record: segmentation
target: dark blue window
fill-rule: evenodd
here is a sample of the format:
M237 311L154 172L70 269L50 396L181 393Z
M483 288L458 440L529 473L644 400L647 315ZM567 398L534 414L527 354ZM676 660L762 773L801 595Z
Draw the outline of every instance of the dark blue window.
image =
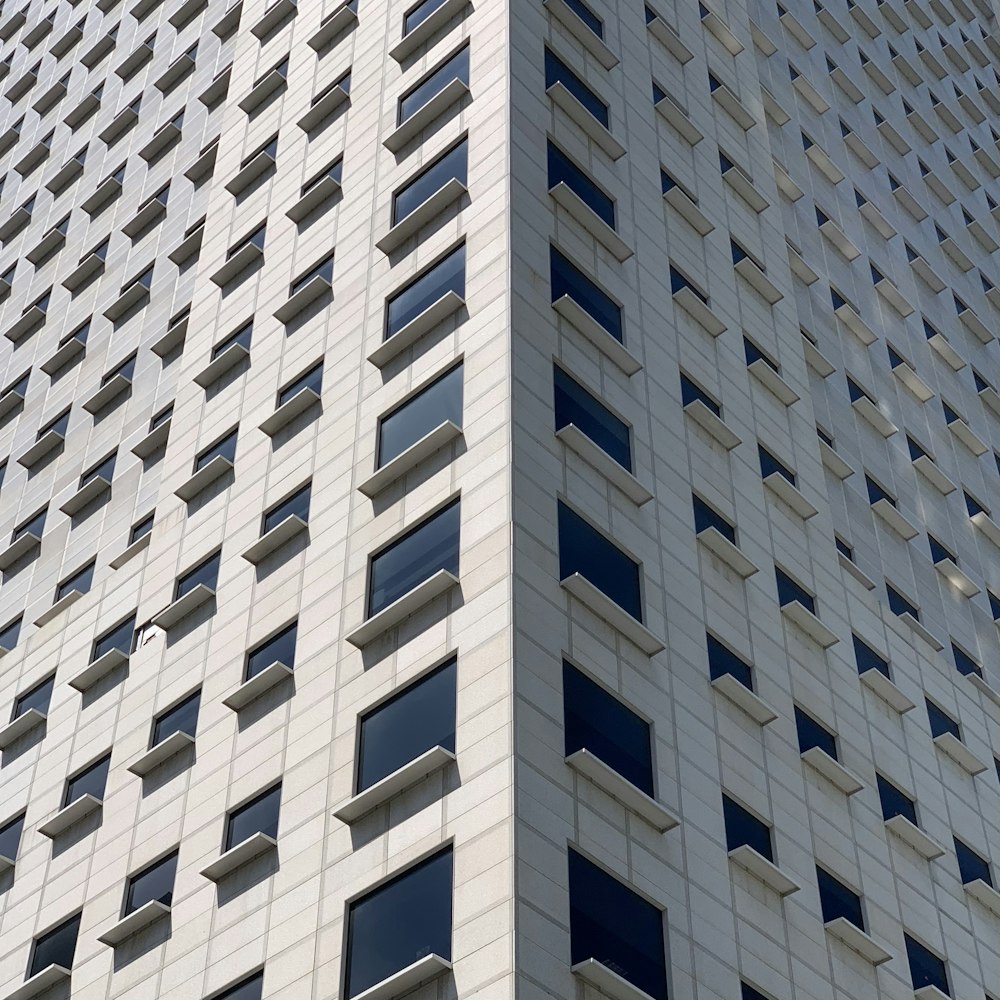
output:
M455 658L405 688L390 699L362 716L359 722L359 736L357 792L363 791L436 746L455 752L456 702L456 662Z
M545 87L547 89L560 82L605 128L610 128L609 106L589 88L566 64L546 47L545 52Z
M761 445L758 445L758 453L762 479L776 472L794 486L796 485L796 479L795 474L782 463L769 451Z
M752 668L735 653L710 634L706 633L706 638L710 676L713 680L726 675L731 675L747 688L753 691Z
M43 715L48 714L54 683L54 676L50 676L21 695L16 698L11 718L12 722L34 708Z
M266 533L290 517L297 516L308 522L311 493L311 484L297 491L274 507L264 515L262 526L262 534Z
M1000 597L988 590L987 592L991 610L992 617L996 620L1000 620Z
M859 674L863 674L873 668L886 677L890 678L889 662L855 635L852 635L857 668Z
M952 651L955 664L958 672L964 676L976 675L982 677L982 668L972 657L952 642Z
M761 993L744 982L741 982L741 1000L767 1000L767 998Z
M348 998L353 997L431 954L451 961L453 875L453 852L448 847L352 903L349 908L348 921L345 993Z
M623 343L623 330L621 308L588 277L552 246L550 252L550 269L553 304L565 295L570 298L620 343Z
M403 36L409 34L444 4L445 0L421 0L421 2L415 5L404 15L403 26Z
M294 380L280 391L278 397L278 403L279 407L303 390L311 389L318 394L321 393L323 373L323 366L322 361Z
M669 271L671 294L675 295L679 292L685 289L689 290L704 304L708 305L708 297L689 279L671 264L669 267Z
M263 972L259 972L244 980L220 994L213 996L210 1000L261 1000L263 980Z
M560 571L561 580L578 573L640 622L643 621L639 567L634 561L565 504L558 502L558 524Z
M865 925L861 897L825 870L817 866L816 870L823 918L825 924L843 917L861 930L865 930Z
M745 845L755 850L773 864L773 851L770 827L726 795L723 795L724 818L726 834L727 850L731 851Z
M887 597L890 610L897 615L909 614L919 622L919 610L890 585L886 584Z
M614 201L579 167L557 147L550 140L547 145L548 185L550 190L563 182L611 228L615 228L615 210Z
M712 411L716 416L721 418L721 405L698 386L688 377L681 373L680 378L682 398L682 405L686 406L696 401L700 401Z
M563 687L565 734L565 752L567 757L581 749L587 750L648 795L654 796L653 765L649 724L615 697L564 660L563 665Z
M935 738L949 733L958 739L962 739L959 723L928 699L925 699L929 722L932 735Z
M226 827L225 851L247 840L258 833L262 833L272 838L277 838L281 792L281 785L279 784L262 793L229 814Z
M926 450L915 441L907 434L906 438L908 450L911 461L915 461L923 457L927 456Z
M77 914L35 939L27 974L28 979L50 966L55 965L68 969L72 967L82 915Z
M463 184L467 183L468 141L464 140L439 157L396 193L393 200L392 219L393 225L398 224L451 180L456 179Z
M572 424L628 471L632 471L630 436L628 425L617 417L594 396L557 366L553 366L555 423L556 430Z
M81 488L91 481L99 478L103 478L110 481L112 479L115 463L116 453L109 456L83 473L80 479L79 486Z
M22 616L17 616L19 617L0 629L0 650L9 651L15 647L18 639L22 621Z
M444 422L450 421L461 428L463 405L463 367L460 363L381 419L379 427L379 438L377 467L381 467L391 461Z
M95 641L92 660L96 660L113 649L118 650L128 656L131 652L135 622L134 614L127 619L105 633Z
M795 719L800 753L804 753L814 747L818 747L835 760L838 759L837 745L835 736L814 718L796 706L795 711Z
M156 718L153 731L152 746L157 745L175 733L182 732L192 737L196 734L197 722L200 704L200 690L188 697Z
M178 600L199 586L204 585L212 590L216 590L219 567L221 559L221 552L217 552L199 564L179 578L176 585L174 599Z
M99 800L103 800L111 757L109 753L103 757L67 780L62 805L65 807L85 795L92 795Z
M917 826L916 804L914 800L895 785L877 773L876 775L879 798L884 821L888 821L896 816L902 816Z
M195 471L198 471L214 459L220 456L234 463L238 436L238 429L234 429L224 437L198 455L195 462Z
M801 603L809 611L815 615L815 598L785 573L776 567L775 572L778 598L780 606L795 602Z
M398 123L402 124L423 107L454 80L460 80L468 86L470 73L470 50L467 44L402 96L399 102Z
M571 965L594 959L656 1000L667 1000L667 980L662 911L571 848L568 853L570 905Z
M150 902L157 901L167 906L171 906L178 855L178 851L173 852L129 878L123 915L126 916Z
M297 636L297 621L289 625L250 651L247 657L244 680L249 680L273 664L279 663L289 668L294 668L296 640Z
M917 990L927 986L934 986L941 990L946 996L951 996L948 984L947 972L945 962L931 951L905 933L904 938L913 989Z
M598 38L603 40L604 36L604 30L603 21L588 7L580 0L564 0L566 6L576 14Z
M387 301L384 339L387 340L436 302L451 291L464 299L465 291L466 248L464 243L421 274Z
M249 321L240 328L213 347L211 353L211 359L213 360L218 357L230 348L238 345L248 351L251 345L253 328L253 322Z
M455 500L443 509L422 522L373 557L371 561L368 609L369 617L376 614L441 570L457 575L459 570L459 544L460 510L459 500Z
M966 492L963 491L968 514L971 518L980 513L985 513L989 517L989 512L976 500Z
M18 816L4 824L0 829L0 856L11 861L16 860L25 818L25 813Z
M15 527L10 540L15 542L19 537L29 534L34 534L40 537L42 535L47 513L47 507Z
M966 884L980 879L992 888L993 884L990 869L990 865L987 859L981 856L957 838L953 838L962 882Z
M695 530L697 534L713 527L732 543L736 545L736 532L734 527L720 514L697 496L693 494L692 498Z
M151 532L154 521L154 515L150 514L135 524L130 531L129 545L133 545L132 544Z

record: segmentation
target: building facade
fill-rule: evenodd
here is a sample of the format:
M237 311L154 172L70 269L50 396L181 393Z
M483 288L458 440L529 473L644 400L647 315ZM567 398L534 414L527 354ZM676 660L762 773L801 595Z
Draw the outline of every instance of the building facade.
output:
M796 3L424 0L418 3L179 0L7 1L0 8L0 330L0 751L0 997L147 1000L388 1000L599 1000L997 1000L1000 995L1000 348L1000 36L989 0L833 0Z

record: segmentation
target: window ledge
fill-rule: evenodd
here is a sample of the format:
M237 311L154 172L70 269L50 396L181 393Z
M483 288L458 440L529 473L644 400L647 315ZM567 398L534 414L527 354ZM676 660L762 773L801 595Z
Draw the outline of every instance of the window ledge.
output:
M275 662L245 681L223 700L223 705L234 711L239 712L256 699L279 684L292 675L293 669L284 663Z
M417 234L419 230L436 218L448 207L468 193L467 185L456 178L451 179L394 226L376 243L376 247L382 252L387 255L398 249L402 244Z
M185 317L169 326L164 335L151 345L151 349L159 358L164 358L185 342L188 327L189 317Z
M166 214L166 205L158 199L146 203L129 222L122 226L122 232L134 241L140 235Z
M908 542L918 534L918 529L888 500L883 497L871 505L873 512L877 515L893 530Z
M667 94L654 104L655 111L693 148L705 137L688 115L687 111L669 94Z
M441 569L394 602L371 617L346 637L348 642L357 647L362 648L421 609L427 604L460 585L459 577L447 570Z
M132 383L130 379L119 373L102 386L88 399L83 404L83 408L88 412L94 415L101 411L120 395L131 387ZM144 289L144 295L148 294Z
M910 392L921 402L926 402L934 397L934 392L907 362L893 367L893 372Z
M834 310L835 314L847 328L856 335L863 345L869 346L875 342L877 338L875 334L853 307L846 303Z
M988 446L975 433L967 422L961 418L948 423L948 428L957 439L974 455L979 457L987 452Z
M127 562L141 551L148 547L151 537L151 532L148 532L132 543L110 562L111 567L116 570L124 566Z
M620 262L626 261L635 253L612 227L607 223L574 191L564 181L549 189L549 194L555 203L560 206Z
M935 745L971 776L977 775L987 770L987 765L981 761L965 744L951 733L944 733L932 739Z
M943 847L906 817L901 815L896 815L885 821L885 828L913 849L926 860L930 861L942 856L947 852Z
M966 893L996 915L1000 917L1000 893L983 879L980 878L964 884L964 888Z
M453 763L456 759L455 753L439 745L426 751L416 758L353 797L332 814L344 824L350 824L388 801L403 791L413 786L431 774Z
M852 408L876 430L882 437L887 438L892 436L898 432L898 428L884 415L876 404L866 396L862 396L852 402Z
M183 29L195 15L208 5L206 0L186 0L168 19L169 23L178 30Z
M742 579L746 579L758 572L758 568L739 548L715 527L710 527L696 534L697 541L724 563Z
M215 597L216 591L204 584L198 584L184 595L174 601L151 619L151 623L157 627L168 631L190 614L207 603Z
M30 708L0 730L0 750L5 750L17 740L45 722L48 717L37 709Z
M94 660L85 668L69 679L69 685L79 692L84 693L101 679L128 662L129 658L121 649L113 648Z
M54 430L49 430L18 458L18 463L24 467L30 469L54 451L57 447L65 442L65 436Z
M747 366L749 372L785 406L791 406L801 398L773 367L763 359L759 358Z
M941 334L937 334L927 338L928 345L939 354L944 361L955 371L961 371L966 365L966 361L961 355L952 345L949 340Z
M730 861L745 869L752 875L783 897L798 891L801 887L798 883L782 872L779 868L750 846L745 844L728 852Z
M970 682L986 697L1000 707L1000 692L988 683L984 677L974 673L969 676Z
M186 502L190 502L211 484L228 472L234 469L234 462L221 455L217 455L179 487L175 490L175 494Z
M181 136L181 129L171 121L154 133L148 143L139 150L139 156L148 162L153 161L170 146L179 140Z
M665 647L662 641L651 632L646 626L597 588L594 584L579 573L575 573L559 581L560 585L605 622L632 642L650 657L662 651Z
M218 286L223 287L232 281L242 272L248 269L259 261L263 259L263 251L251 243L242 248L224 262L211 276L210 280Z
M825 923L826 932L859 954L872 965L876 967L892 959L892 954L879 945L871 936L844 917L840 917Z
M132 453L141 459L147 459L165 447L168 440L171 424L171 417L165 420L133 446Z
M741 439L701 400L695 400L684 406L684 412L689 416L719 444L727 451L733 450L741 443Z
M596 444L575 425L570 423L555 431L555 436L587 462L638 506L642 506L653 498L653 494L634 476Z
M468 5L468 0L446 0L437 9L415 28L407 34L389 50L390 57L399 63L403 62L419 48L421 48Z
M75 589L70 591L57 601L48 609L39 616L35 621L36 626L41 627L58 616L63 611L78 600L84 593L79 590Z
M676 182L663 196L664 201L673 207L702 238L715 230L715 226L701 210L693 198Z
M587 50L604 69L609 71L618 65L619 59L602 39L581 20L563 0L543 0L544 5L552 16L556 20Z
M320 394L310 387L306 387L299 391L278 408L260 424L260 429L270 437L274 436L295 418L305 412L320 401Z
M863 789L864 785L859 779L838 761L820 747L815 746L810 748L801 754L801 759L834 785L848 797Z
M797 599L781 606L782 616L800 628L825 650L839 641L837 635L823 623L815 614L811 612Z
M628 351L622 342L617 339L585 310L568 294L564 294L552 303L553 309L596 348L623 371L628 377L636 374L642 367L640 361Z
M652 1000L649 994L642 990L596 959L590 958L572 965L570 970L572 974L595 988L600 992L616 1000Z
M320 180L304 194L287 210L285 215L297 223L301 223L315 210L342 191L342 185L332 177L327 176Z
M239 101L238 107L249 116L270 97L277 92L287 87L287 79L276 69L272 69Z
M33 532L27 532L21 535L2 552L0 552L0 570L4 571L31 552L41 546L41 537Z
M751 287L755 289L768 304L772 306L782 300L784 295L766 275L763 269L748 256L738 261L734 266L736 273L743 277Z
M801 254L788 244L787 249L787 255L791 271L803 284L810 286L818 280L819 275L805 260ZM814 344L804 338L807 362L814 367L821 376L825 378L835 370L834 366L825 358Z
M89 793L80 797L61 809L46 822L38 827L38 832L45 836L53 839L69 830L73 826L103 807L102 800Z
M975 514L970 516L971 523L991 541L995 546L1000 547L1000 526L984 511L980 511Z
M635 813L661 833L668 831L679 825L680 820L665 807L620 774L588 749L584 748L574 752L565 758L567 765L575 771L592 782L628 809Z
M914 468L935 488L944 496L950 495L957 488L950 478L946 476L933 460L928 455L922 455L913 461Z
M445 111L471 93L466 83L456 77L407 119L396 127L383 141L383 145L392 152L398 154L405 146L436 121Z
M839 479L844 480L854 474L854 469L831 447L825 443L825 441L819 440L821 460L824 466L834 475Z
M120 920L97 938L100 943L116 947L137 933L145 929L161 918L171 913L171 908L158 900L152 900Z
M942 643L924 626L909 612L904 612L904 614L895 616L913 632L921 638L936 651L940 652L944 648Z
M315 33L307 40L307 44L317 52L322 52L335 38L358 24L358 15L344 2L333 14L323 20Z
M915 708L915 703L889 678L877 668L873 667L859 675L861 682L899 714L903 714Z
M554 104L558 107L600 148L615 162L626 153L625 148L612 134L565 86L562 82L557 81L545 91Z
M293 294L280 306L274 312L274 317L283 324L287 324L315 301L332 292L332 283L326 278L321 275L316 275Z
M58 986L66 986L70 981L71 973L69 969L56 965L51 965L25 981L22 985L6 996L5 1000L31 1000L45 992L53 990Z
M980 588L958 565L952 558L947 558L936 562L934 566L938 573L946 579L949 583L966 597L970 598L980 593Z
M24 403L25 397L22 392L12 391L3 394L0 398L0 418L4 417L8 414L12 412Z
M757 123L755 117L750 113L730 87L720 81L721 85L711 92L712 97L733 119L745 133Z
M366 496L372 499L423 461L453 441L462 437L464 431L451 420L446 420L389 462L382 466L357 488Z
M258 565L268 557L293 538L306 531L308 527L307 523L300 515L292 514L285 518L264 534L252 545L241 554L243 558L254 565Z
M693 53L681 40L678 32L661 17L657 14L647 22L647 31L662 44L682 66L693 58Z
M368 361L380 369L403 351L413 345L423 336L465 306L465 299L453 290L449 290L417 316L381 343L368 357Z
M349 94L342 86L337 85L314 104L310 108L297 122L298 127L304 132L309 133L343 106L349 102Z
M128 771L141 777L145 777L156 768L188 747L194 745L194 737L184 731L176 731L148 750L127 767Z
M47 313L36 306L30 306L4 334L7 339L16 344L45 322Z
M785 476L778 472L773 472L763 478L763 483L774 496L786 504L798 516L805 521L819 513L817 509Z
M452 963L434 952L407 966L381 982L354 996L351 1000L393 1000L416 989L417 987L451 971Z
M726 325L698 295L689 287L685 286L673 293L672 297L674 302L678 305L711 336L718 337L727 329Z
M875 589L876 583L857 566L858 565L842 553L838 552L838 561L841 568L847 572L862 585L865 589L870 591Z
M227 851L200 872L203 876L216 883L222 880L242 866L263 855L277 850L277 840L259 831Z
M914 1000L951 1000L950 996L942 991L937 987L933 985L928 985L914 990Z
M89 481L61 505L60 510L71 517L75 516L100 497L111 489L111 482L105 476L97 476Z
M765 726L776 720L778 716L774 709L732 674L726 673L712 680L711 686L743 711L760 726Z
M206 389L239 364L250 357L250 351L241 344L233 344L216 357L202 370L193 377L193 381L199 386Z
M770 204L756 188L753 180L741 167L735 166L723 173L723 179L736 193L739 197L743 199L755 214L761 214Z

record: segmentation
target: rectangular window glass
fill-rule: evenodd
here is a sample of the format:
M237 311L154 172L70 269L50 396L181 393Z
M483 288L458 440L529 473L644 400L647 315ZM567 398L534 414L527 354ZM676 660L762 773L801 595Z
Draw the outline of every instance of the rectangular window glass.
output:
M919 622L920 617L919 610L909 601L893 587L887 583L886 586L887 597L890 610L897 615L909 614Z
M110 752L108 754L79 773L67 780L62 804L65 807L85 795L92 795L99 800L103 800L111 756Z
M393 199L392 224L396 225L408 216L451 180L457 180L463 184L467 184L468 156L468 142L464 138L460 143L439 157L396 193Z
M404 37L415 29L444 4L445 0L421 0L404 15L403 26L403 33Z
M80 489L88 483L99 478L103 478L110 481L113 477L116 455L112 454L88 470L81 476L80 483Z
M796 728L800 753L804 753L817 746L835 760L838 759L837 745L835 736L814 718L796 706L795 711Z
M277 839L281 789L279 784L261 794L229 814L227 825L225 847L227 851L258 833L262 833L272 838Z
M621 308L589 278L556 249L550 247L550 272L553 304L566 295L573 301L620 343L623 343L623 329Z
M979 880L983 881L992 888L993 884L988 860L977 853L957 838L953 838L962 882L966 884Z
M852 635L858 673L863 674L872 669L876 670L886 677L890 678L889 662L881 656L855 635Z
M135 614L104 634L95 641L92 660L97 660L112 649L116 649L128 656L131 651L135 626Z
M450 421L460 427L462 423L463 395L463 367L460 363L381 419L379 427L378 468L384 466L444 422Z
M726 675L731 675L747 688L753 691L752 667L740 657L710 634L706 633L707 646L710 676L713 680Z
M151 514L134 525L130 532L129 544L132 544L151 532L154 521L154 515Z
M876 774L878 792L884 822L901 815L917 826L916 804L914 800L880 774Z
M796 475L781 462L769 451L761 445L758 445L758 451L761 474L762 478L765 478L772 474L776 473L784 478L792 485L796 486Z
M248 654L245 672L245 680L249 680L273 664L280 663L290 668L294 668L296 640L297 636L297 622L294 622L255 648Z
M322 279L328 283L332 283L334 267L334 253L330 253L301 276L292 281L289 287L289 294L294 295L316 278Z
M127 916L150 902L157 901L169 907L172 900L178 855L176 851L129 878L123 916Z
M399 99L398 124L404 123L455 80L459 80L468 87L470 76L470 48L466 45L423 79Z
M610 128L609 105L599 97L560 59L546 47L545 52L545 86L547 90L559 82L606 128Z
M238 434L238 428L234 430L197 456L195 463L196 472L205 466L215 458L220 456L233 463L235 458Z
M682 399L682 405L686 406L697 401L702 402L712 413L721 418L722 413L720 404L681 372L680 378Z
M627 886L570 848L568 853L570 909L571 965L594 959L655 1000L667 1000L667 981L662 912Z
M695 532L700 533L713 527L732 543L736 544L736 530L725 518L697 496L692 496Z
M961 739L961 733L959 723L932 702L925 699L931 733L934 738L951 733L956 739Z
M463 243L390 298L387 302L384 340L387 340L451 291L463 299L465 295L465 277L466 247Z
M54 683L54 676L51 676L16 698L12 715L12 721L20 717L33 709L38 710L43 716L48 714Z
M865 925L861 897L825 870L817 866L816 870L823 918L825 924L840 918L844 918L861 930L865 930Z
M0 829L0 856L11 861L16 860L25 818L25 813L18 816L4 824Z
M68 426L71 410L67 410L40 428L36 436L36 440L40 440L49 433L54 433L61 436L65 436Z
M27 975L30 978L52 965L71 969L73 962L82 915L78 914L35 939Z
M932 952L907 934L904 934L904 939L913 988L915 991L927 986L933 986L937 988L947 996L951 996L949 989L945 962Z
M5 626L0 631L0 649L9 651L15 647L18 639L23 617L19 617Z
M311 485L307 485L283 501L263 516L262 535L266 533L290 517L297 516L308 522L311 493Z
M724 817L727 842L727 849L731 851L745 845L751 847L773 864L773 851L770 828L747 810L727 796L723 795Z
M316 365L280 391L278 398L278 406L281 406L299 393L307 389L311 389L317 393L321 394L323 371L323 363Z
M955 664L958 672L964 676L969 676L973 675L981 677L983 673L982 668L972 657L959 647L952 643L952 651Z
M261 1000L263 983L263 972L259 972L219 994L215 995L211 1000Z
M210 356L212 361L232 347L239 346L249 351L251 346L253 329L253 322L249 321L233 333L228 336L213 347Z
M217 552L178 579L176 586L174 599L178 600L202 584L212 590L216 589L221 556L221 552Z
M91 561L89 564L58 585L56 592L56 601L75 591L82 593L88 592L91 586L96 561Z
M357 792L363 791L436 746L455 752L456 702L456 659L451 660L409 686L359 719L359 736Z
M562 182L572 191L611 228L615 229L615 207L613 199L579 167L556 146L550 140L547 145L548 185L550 190Z
M603 21L587 6L580 0L564 0L567 7L574 12L587 27L599 38L603 40L604 36L604 30Z
M811 613L815 614L815 599L789 576L776 567L775 572L778 598L780 607L798 601Z
M459 569L459 548L460 504L456 499L442 510L428 518L377 554L371 558L368 610L369 616L373 616L441 570L445 570L457 576Z
M151 746L156 746L177 732L185 733L193 738L196 734L201 692L197 691L179 703L156 718L153 729L153 736Z
M581 749L586 749L649 796L654 796L654 783L650 725L605 689L565 661L563 665L563 685L565 740L565 752L567 757Z
M330 165L322 170L307 181L303 186L300 193L302 197L322 182L328 178L333 180L338 184L342 183L343 162L343 158L341 157Z
M102 377L101 381L101 385L106 385L115 378L119 376L127 380L131 381L133 377L136 360L136 356L132 355Z
M568 425L573 425L628 471L632 471L631 443L629 426L617 417L592 394L558 367L553 366L555 427L557 431Z
M453 874L453 850L449 847L430 858L412 867L351 904L348 911L346 997L352 998L432 953L451 961Z
M15 528L12 534L12 541L16 541L18 538L28 534L33 534L39 537L42 535L47 512L47 507Z

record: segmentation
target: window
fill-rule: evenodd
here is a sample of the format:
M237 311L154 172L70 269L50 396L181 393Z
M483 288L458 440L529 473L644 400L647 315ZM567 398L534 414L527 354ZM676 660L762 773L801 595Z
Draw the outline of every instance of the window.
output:
M550 141L547 144L548 185L550 190L563 183L572 191L611 228L615 229L615 207L613 199L564 153Z
M758 444L758 451L761 474L762 478L766 478L770 475L776 473L788 481L792 486L796 486L796 475L781 462L769 451L761 445Z
M28 519L24 521L14 529L11 539L12 542L23 536L31 534L40 537L43 532L47 511L47 507L41 510Z
M290 668L294 667L297 632L297 621L289 625L250 651L247 657L244 680L249 680L273 664L280 663Z
M265 223L230 247L227 252L226 259L230 259L248 246L252 246L261 251L263 250L266 237L266 223Z
M577 15L580 19L598 38L603 40L604 36L604 28L603 21L587 6L580 0L563 0L566 6Z
M770 827L723 793L723 805L727 850L732 851L743 846L749 846L773 864L774 859Z
M278 784L231 812L227 818L225 846L226 851L242 843L260 832L273 839L277 838L281 789L282 785Z
M731 675L747 688L753 691L752 670L750 665L712 635L706 632L706 638L710 676L713 680L726 675Z
M397 333L428 308L449 293L453 293L464 299L465 292L465 278L466 248L464 243L424 271L387 301L384 339L387 340Z
M343 165L343 157L339 158L312 177L303 185L300 193L303 197L310 191L316 187L323 181L329 178L334 181L339 185L342 181Z
M101 381L101 386L106 385L114 379L119 376L127 380L131 381L133 377L136 359L136 355L133 354L113 369L103 375Z
M852 635L857 668L859 674L863 674L872 669L876 670L887 678L891 678L888 661L881 656L855 635Z
M452 659L410 685L360 718L358 754L357 792L363 791L436 746L455 752L456 704L456 659Z
M433 71L432 71L399 99L398 124L401 125L425 106L452 82L458 80L468 86L470 75L470 50L468 43Z
M111 756L110 752L103 757L67 780L62 803L63 807L67 806L86 795L91 795L99 800L103 800Z
M129 545L133 544L150 533L152 529L154 521L154 514L150 514L135 524L130 530Z
M699 534L704 531L714 528L732 543L736 545L736 531L732 524L708 504L696 495L692 495L695 532Z
M263 970L245 979L221 993L215 995L210 1000L261 1000L263 981Z
M880 774L876 773L877 785L883 818L886 822L897 816L902 816L917 826L916 804L914 800L895 785Z
M0 650L9 651L15 647L18 639L23 617L20 616L0 629Z
M81 915L77 914L41 935L34 940L31 957L26 978L31 978L50 966L58 966L71 970L73 962L81 919Z
M861 897L850 888L818 865L816 869L823 921L826 923L843 918L861 930L865 931L865 924Z
M617 417L598 399L558 366L553 367L555 426L557 431L568 425L573 425L630 473L632 469L630 426Z
M91 562L63 581L57 586L55 600L58 601L69 594L75 592L84 593L88 592L91 586L96 561L92 560Z
M905 614L911 615L915 620L919 621L920 614L918 609L892 586L886 583L886 589L889 608L892 612L898 616Z
M546 47L545 52L545 86L547 90L559 82L586 108L605 128L610 128L609 105L595 94L562 60Z
M238 345L248 352L251 346L254 321L250 320L213 347L211 351L210 359L214 360L231 348Z
M639 565L581 517L560 501L558 507L559 572L561 581L578 573L641 623L643 619Z
M927 986L934 986L941 990L946 996L951 996L948 985L947 972L945 962L931 951L904 932L904 938L913 989L917 990Z
M396 225L408 216L451 180L457 180L464 185L467 181L468 143L466 138L439 157L393 195L392 224Z
M721 418L722 412L720 404L682 372L680 378L682 403L685 407L694 402L701 402L717 417Z
M135 614L133 613L130 617L105 633L95 641L92 660L96 660L112 650L116 649L128 656L131 652L135 627Z
M187 734L193 738L196 734L198 716L200 705L200 689L158 716L154 721L151 745L155 747L174 734L179 732Z
M607 690L563 660L563 693L566 757L584 748L651 797L655 794L650 725Z
M750 986L745 982L741 982L741 1000L769 1000L762 993Z
M451 956L453 874L453 852L450 846L397 876L351 904L348 913L345 993L348 998L354 997L424 957L434 954L450 962Z
M194 470L196 472L208 465L215 458L222 457L232 464L235 460L238 433L238 429L233 429L231 432L202 452L196 457Z
M38 710L43 716L48 714L49 707L54 684L54 676L50 676L15 699L11 720L12 721L22 716L32 709Z
M21 814L0 827L0 856L11 861L16 860L25 818L25 813Z
M463 395L463 366L459 364L408 399L380 420L379 426L377 467L381 467L394 459L441 424L450 421L458 426L462 425Z
M174 404L172 403L152 416L149 425L149 431L150 433L171 419L173 412Z
M214 592L216 588L221 556L221 552L216 552L179 578L176 583L174 600L178 600L199 586L204 585Z
M332 251L302 275L292 281L289 288L289 295L293 296L313 280L318 278L328 283L332 283L334 266L334 255Z
M49 433L54 433L61 436L65 436L68 426L71 410L68 408L62 413L41 427L37 433L36 440L40 440Z
M975 675L981 677L983 673L982 668L972 657L953 642L951 645L955 665L959 673L965 676Z
M321 361L289 384L278 393L278 407L282 406L299 393L310 388L320 395L322 385L323 365Z
M177 850L137 873L129 877L122 916L125 917L151 902L159 902L169 907L172 900L178 856Z
M989 861L970 848L956 837L954 842L962 884L968 884L980 880L993 887Z
M667 980L662 911L570 847L568 854L570 909L571 965L594 959L656 1000L667 1000Z
M307 484L274 507L264 515L262 525L262 534L265 534L290 517L297 516L308 522L311 492L311 484Z
M619 343L624 343L621 307L595 283L554 247L550 247L550 274L553 305L566 295Z
M811 716L796 706L794 711L798 741L800 753L804 753L817 746L835 760L838 760L836 737L824 726Z
M109 481L112 479L115 465L116 453L113 453L83 473L80 479L79 486L81 489L90 482L99 478L103 478Z
M422 522L372 557L369 578L368 616L373 616L440 571L447 571L457 576L459 568L460 501L456 499L441 510Z
M416 4L404 15L403 24L403 33L404 37L414 30L444 4L445 0L423 0Z
M935 704L928 699L925 700L931 732L933 739L950 733L957 739L961 739L961 732L959 723Z
M783 607L787 604L797 602L803 605L810 613L815 614L815 599L807 591L781 570L775 567L776 582L779 605Z

